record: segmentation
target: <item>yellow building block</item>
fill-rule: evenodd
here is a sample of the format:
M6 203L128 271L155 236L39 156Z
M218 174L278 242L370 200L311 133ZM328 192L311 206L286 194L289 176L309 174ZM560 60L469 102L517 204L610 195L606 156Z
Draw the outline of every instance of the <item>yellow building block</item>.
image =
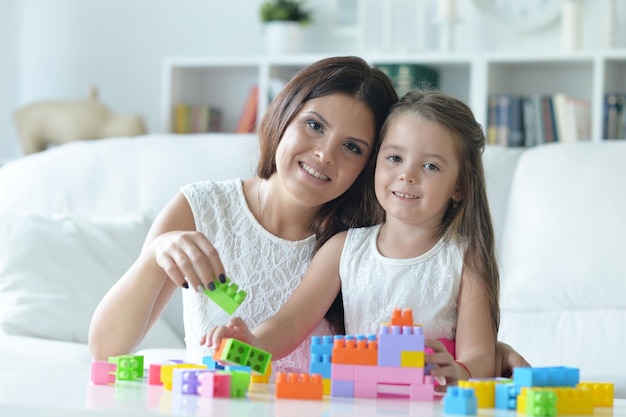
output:
M270 362L266 370L265 374L261 375L259 375L252 373L251 376L251 383L265 383L265 384L269 383L269 381L272 371L272 367L271 362Z
M331 379L322 379L323 391L323 395L330 396L331 383Z
M424 353L423 351L401 351L400 364L401 367L424 368L425 364Z
M612 407L614 404L614 383L590 382L581 382L576 386L579 388L587 389L591 390L594 406L601 407Z
M200 365L188 363L180 363L178 364L170 364L161 366L161 381L165 390L172 391L173 379L173 373L174 369L178 368L201 369L207 369L206 365Z
M458 382L458 387L469 388L474 388L475 395L477 399L477 408L495 408L495 387L496 381L488 380L490 381L467 381L463 380Z

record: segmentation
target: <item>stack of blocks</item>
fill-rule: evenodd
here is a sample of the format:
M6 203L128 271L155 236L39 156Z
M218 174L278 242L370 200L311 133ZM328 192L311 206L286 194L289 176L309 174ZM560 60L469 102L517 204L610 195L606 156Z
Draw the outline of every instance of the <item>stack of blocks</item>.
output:
M413 324L412 310L393 309L391 323L382 323L378 335L358 335L313 337L311 347L311 355L310 373L322 376L325 393L335 397L374 398L384 395L380 389L389 386L405 386L408 390L408 397L413 400L433 400L435 396L434 383L432 377L426 375L424 364L424 336L421 326Z
M595 407L609 407L613 406L614 387L612 383L579 382L579 369L567 367L543 367L541 368L514 368L513 380L480 380L460 381L458 387L449 387L444 398L444 410L447 414L476 415L476 408L490 408L516 410L518 414L536 417L549 417L561 415L592 415Z

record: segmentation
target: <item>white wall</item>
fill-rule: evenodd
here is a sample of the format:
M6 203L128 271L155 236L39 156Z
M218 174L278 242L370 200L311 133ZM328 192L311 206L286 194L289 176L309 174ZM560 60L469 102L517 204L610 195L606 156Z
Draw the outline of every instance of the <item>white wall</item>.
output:
M139 113L143 115L150 131L155 132L160 128L160 108L161 66L163 59L169 56L236 55L264 53L258 11L260 0L0 0L0 162L20 155L21 151L11 117L17 107L36 101L85 97L91 85L98 86L101 100L118 113ZM460 20L456 33L456 49L461 51L558 49L560 45L558 24L534 34L518 34L504 33L487 24L477 13L471 0L457 0ZM305 48L307 52L334 53L359 53L356 40L334 34L331 23L334 0L309 0L308 4L314 8L314 23L309 26ZM599 8L594 6L605 1L585 1L585 50L602 46ZM436 45L436 28L429 18L427 34L429 47ZM430 2L431 13L436 0L422 0Z

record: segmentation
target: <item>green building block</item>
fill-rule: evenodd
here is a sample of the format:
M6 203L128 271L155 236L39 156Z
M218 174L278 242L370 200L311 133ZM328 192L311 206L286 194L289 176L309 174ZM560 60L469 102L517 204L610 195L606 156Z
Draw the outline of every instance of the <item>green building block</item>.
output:
M113 356L108 358L108 362L116 364L116 369L115 374L116 380L132 380L142 378L144 369L144 357L140 355L121 355L119 356Z
M271 354L261 349L257 348L233 338L229 338L222 341L220 346L214 354L214 360L230 365L241 366L248 366L254 374L264 375L270 365L271 359Z
M250 383L251 376L250 372L237 370L230 371L219 371L224 372L231 374L231 381L230 394L231 398L241 398L246 396Z
M224 310L231 316L234 312L244 300L246 296L246 292L238 288L237 284L231 282L230 278L227 277L225 283L221 283L215 280L215 289L212 291L204 288L204 293Z
M546 390L547 391L537 391L531 390L527 392L526 405L526 415L536 417L552 417L557 415L557 409L556 405L557 401L557 396L554 392Z

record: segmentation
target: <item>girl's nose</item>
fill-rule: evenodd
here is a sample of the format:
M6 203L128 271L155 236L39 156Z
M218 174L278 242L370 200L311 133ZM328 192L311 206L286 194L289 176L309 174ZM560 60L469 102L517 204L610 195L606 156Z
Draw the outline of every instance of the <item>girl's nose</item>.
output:
M400 180L412 184L416 182L416 180L414 176L409 173L405 172L403 172L400 176Z

